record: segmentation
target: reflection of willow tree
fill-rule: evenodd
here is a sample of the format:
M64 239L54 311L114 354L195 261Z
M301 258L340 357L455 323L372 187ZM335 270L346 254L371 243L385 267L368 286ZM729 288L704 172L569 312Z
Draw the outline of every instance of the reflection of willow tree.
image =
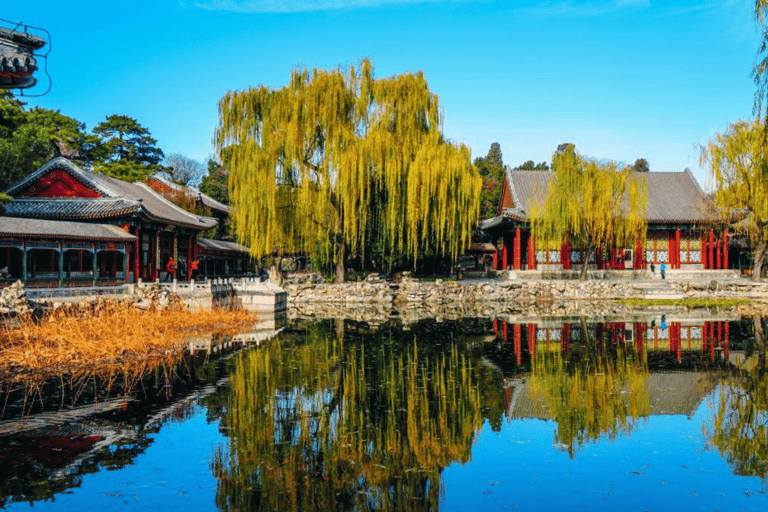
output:
M721 385L719 399L712 422L712 429L706 433L712 446L718 449L721 456L727 459L728 463L732 465L736 474L744 476L757 476L763 478L768 477L768 375L764 369L757 369L740 377L733 378Z
M440 493L440 470L454 461L468 461L474 433L482 422L476 376L467 359L452 344L443 350L424 354L415 343L399 343L391 339L367 344L332 339L297 345L284 341L244 354L237 362L231 381L232 393L223 425L231 439L228 453L222 448L214 456L212 467L218 481L217 505L224 510L392 510L437 509Z
M570 457L575 455L574 445L580 447L584 443L606 435L613 440L621 432L629 433L634 426L635 419L649 416L650 404L648 388L648 368L644 355L639 355L632 349L618 345L613 354L603 350L591 348L584 354L572 353L570 361L564 359L561 353L548 354L536 360L530 380L533 392L545 398L549 407L550 416L558 425L555 435L555 442L567 448Z

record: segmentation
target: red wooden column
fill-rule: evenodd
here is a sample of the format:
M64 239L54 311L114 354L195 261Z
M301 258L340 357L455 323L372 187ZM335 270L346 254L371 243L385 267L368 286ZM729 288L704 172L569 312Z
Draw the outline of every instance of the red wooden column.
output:
M702 326L702 353L703 353L707 350L708 336L708 322L704 322Z
M708 268L707 255L707 249L706 234L702 234L701 243L701 258L702 266L703 270Z
M561 349L564 353L568 353L570 347L571 335L571 324L565 323L562 330L561 335Z
M498 329L498 318L494 318L493 324L494 330L494 334L497 335L498 335L499 330Z
M528 326L528 350L531 358L531 362L535 360L536 352L536 334L537 330L536 325L537 324L531 323Z
M139 227L134 227L134 234L137 238L135 245L135 249L134 253L135 255L133 263L134 267L134 283L137 283L140 276L140 266L141 234Z
M646 324L639 322L635 322L633 327L634 327L635 346L638 352L642 351L644 344L644 336L647 328Z
M187 266L186 270L187 274L185 277L188 281L192 279L192 265L194 249L193 248L193 244L195 239L195 235L189 235L188 241L187 256Z
M498 250L495 250L493 254L493 266L494 270L498 270Z
M713 258L714 256L714 234L712 230L709 230L708 235L708 261L710 270L715 268L715 263Z
M681 234L680 229L676 229L675 236L675 253L676 267L674 268L681 269L680 253L681 239Z
M516 271L521 269L521 230L518 226L515 231L515 234L513 244L513 267Z
M508 242L506 235L503 239L502 258L502 270L506 270L508 267L508 250L507 248Z
M503 339L504 342L506 343L508 340L508 324L505 320L502 325Z
M675 238L674 233L670 232L667 237L668 243L668 269L676 269L675 252Z
M722 269L729 269L728 252L728 233L727 229L724 229L722 238L723 240L723 262Z
M635 244L635 256L633 264L633 269L640 269L644 268L644 251L641 240L637 240Z
M520 323L514 323L513 326L513 330L514 350L516 357L516 362L518 366L521 364L521 349L522 327Z
M568 238L566 238L561 247L561 263L564 270L571 270L570 246L570 242Z
M726 362L729 360L729 323L725 321L724 326L724 358Z
M528 249L529 253L528 264L528 270L536 270L536 255L535 238L532 232L529 238L529 245Z
M716 268L721 270L722 266L722 240L717 240L716 243L716 259L715 257L716 264Z
M150 260L151 260L151 281L156 281L160 275L158 273L160 264L158 256L159 250L159 237L160 235L158 231L153 231L151 237L152 235L152 242L151 244L152 252Z
M715 333L715 324L714 322L710 322L710 330L709 328L710 334L710 357L711 361L714 361L715 357L715 344L716 346L715 340L716 342Z

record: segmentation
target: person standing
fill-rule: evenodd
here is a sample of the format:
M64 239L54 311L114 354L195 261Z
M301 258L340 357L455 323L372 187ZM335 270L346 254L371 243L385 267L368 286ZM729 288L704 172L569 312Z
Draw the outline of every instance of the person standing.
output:
M173 257L170 257L166 265L166 270L167 272L165 281L171 281L176 278L176 271L177 267Z
M665 279L665 275L666 265L663 261L660 266L660 271L661 279Z

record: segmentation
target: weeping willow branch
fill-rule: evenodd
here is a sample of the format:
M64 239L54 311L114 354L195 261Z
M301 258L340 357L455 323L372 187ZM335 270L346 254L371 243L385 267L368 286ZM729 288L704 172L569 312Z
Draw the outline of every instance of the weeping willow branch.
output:
M219 123L215 139L224 164L230 170L230 192L234 210L235 230L239 240L248 246L255 257L298 250L342 266L345 247L348 254L365 253L366 244L379 243L388 250L414 257L431 241L437 240L439 251L454 257L468 244L472 223L477 216L482 179L471 163L469 148L446 141L441 132L442 117L437 96L430 92L423 74L406 74L380 79L374 78L371 62L364 59L357 70L353 65L348 71L295 69L288 85L276 91L263 87L227 93L219 103Z

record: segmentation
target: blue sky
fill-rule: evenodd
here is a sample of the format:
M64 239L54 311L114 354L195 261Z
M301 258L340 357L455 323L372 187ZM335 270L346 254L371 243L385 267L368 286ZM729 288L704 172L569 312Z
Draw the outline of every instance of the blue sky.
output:
M212 151L211 137L218 120L217 102L227 91L262 85L278 89L287 83L291 70L298 65L314 68L347 67L365 56L372 59L378 77L422 70L443 105L445 136L470 147L473 157L486 155L492 141L500 142L505 163L514 166L527 160L548 161L559 143L572 141L585 156L631 162L643 156L654 171L680 171L689 166L706 187L706 172L698 166L698 145L736 120L751 118L755 87L749 75L760 43L752 15L753 0L690 1L612 0L530 0L517 2L494 0L165 0L120 2L45 0L7 3L0 17L47 29L53 40L47 68L53 79L52 91L40 98L28 98L29 105L55 109L86 123L88 130L113 113L129 115L148 128L166 154L178 152L203 161Z

